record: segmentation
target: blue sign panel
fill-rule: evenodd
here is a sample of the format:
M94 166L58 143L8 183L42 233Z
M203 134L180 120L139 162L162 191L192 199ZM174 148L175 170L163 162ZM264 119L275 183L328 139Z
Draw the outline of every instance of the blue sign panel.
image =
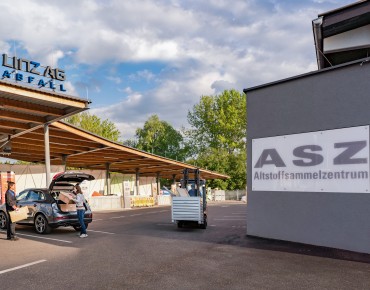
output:
M16 57L10 57L6 54L3 54L2 62L2 66L9 69L3 70L2 74L2 79L11 79L17 82L21 82L36 86L40 88L44 88L49 89L55 91L66 92L66 90L63 83L66 79L65 71L61 69L57 68L53 68L49 66L43 66L38 62Z

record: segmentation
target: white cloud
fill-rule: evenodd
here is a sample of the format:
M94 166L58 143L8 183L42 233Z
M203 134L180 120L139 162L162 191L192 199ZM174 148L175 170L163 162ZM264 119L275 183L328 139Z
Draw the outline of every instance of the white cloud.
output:
M142 126L148 116L155 113L178 128L187 124L186 118L187 112L198 101L201 95L214 94L231 87L240 91L244 88L289 77L316 69L316 64L311 22L318 14L354 2L347 0L262 1L252 0L214 0L204 1L156 0L126 1L116 0L104 1L98 0L64 1L15 0L0 2L3 23L18 23L9 29L8 25L0 25L0 50L9 52L14 41L33 58L45 64L57 65L63 59L74 60L66 67L73 69L85 66L98 75L100 65L107 64L154 62L161 63L164 68L160 71L152 71L149 67L121 75L108 73L103 76L117 85L122 83L122 88L115 89L120 98L118 103L104 106L104 100L99 100L99 108L93 108L92 112L114 121L123 131L126 138L134 133L133 126ZM89 88L90 92L99 92L103 86L98 81L88 80L85 76L74 83L66 83L69 92L77 93L76 88ZM141 89L123 81L137 82L144 81L151 84L150 89Z
M108 76L105 78L108 79L110 81L114 82L116 84L120 84L122 81L120 77L116 77Z

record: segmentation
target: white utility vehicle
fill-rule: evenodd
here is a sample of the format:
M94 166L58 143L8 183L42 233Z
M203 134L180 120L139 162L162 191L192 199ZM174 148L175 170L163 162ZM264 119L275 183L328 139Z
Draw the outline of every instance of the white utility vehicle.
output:
M179 196L173 196L172 201L172 205L171 209L172 215L172 222L177 223L177 226L180 228L187 224L193 224L197 223L200 228L206 229L207 225L207 213L206 211L207 205L205 189L205 181L200 179L199 169L192 170L190 169L184 169L184 178L181 183L181 188L177 189ZM194 179L189 179L189 173L194 173Z

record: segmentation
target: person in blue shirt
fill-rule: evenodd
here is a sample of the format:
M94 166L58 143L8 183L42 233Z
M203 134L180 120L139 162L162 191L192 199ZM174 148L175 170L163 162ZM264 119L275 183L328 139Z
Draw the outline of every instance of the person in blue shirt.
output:
M189 196L193 197L197 196L197 192L195 188L195 184L191 184L191 189L188 191L189 195Z
M9 180L8 184L8 188L5 194L6 204L6 209L8 214L7 231L7 240L17 241L19 239L15 234L15 223L11 222L11 219L9 213L11 211L18 211L18 208L16 204L16 198L14 190L14 187L15 183Z

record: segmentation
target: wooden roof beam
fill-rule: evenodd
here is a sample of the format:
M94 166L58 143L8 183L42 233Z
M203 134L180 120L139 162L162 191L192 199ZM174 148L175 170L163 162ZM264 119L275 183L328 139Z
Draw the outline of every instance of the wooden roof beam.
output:
M16 130L16 129L23 130L27 130L32 128L33 127L32 124L26 123L17 122L6 120L2 120L0 115L0 127L6 128L10 128Z
M0 108L0 117L3 119L7 119L25 122L29 123L29 122L41 124L45 123L48 121L47 118L42 117L34 115L27 114L14 111L8 111Z
M0 108L10 109L20 111L24 111L22 112L28 113L45 114L57 116L61 116L65 114L64 110L61 109L44 106L37 104L30 103L17 100L4 98L0 98Z

